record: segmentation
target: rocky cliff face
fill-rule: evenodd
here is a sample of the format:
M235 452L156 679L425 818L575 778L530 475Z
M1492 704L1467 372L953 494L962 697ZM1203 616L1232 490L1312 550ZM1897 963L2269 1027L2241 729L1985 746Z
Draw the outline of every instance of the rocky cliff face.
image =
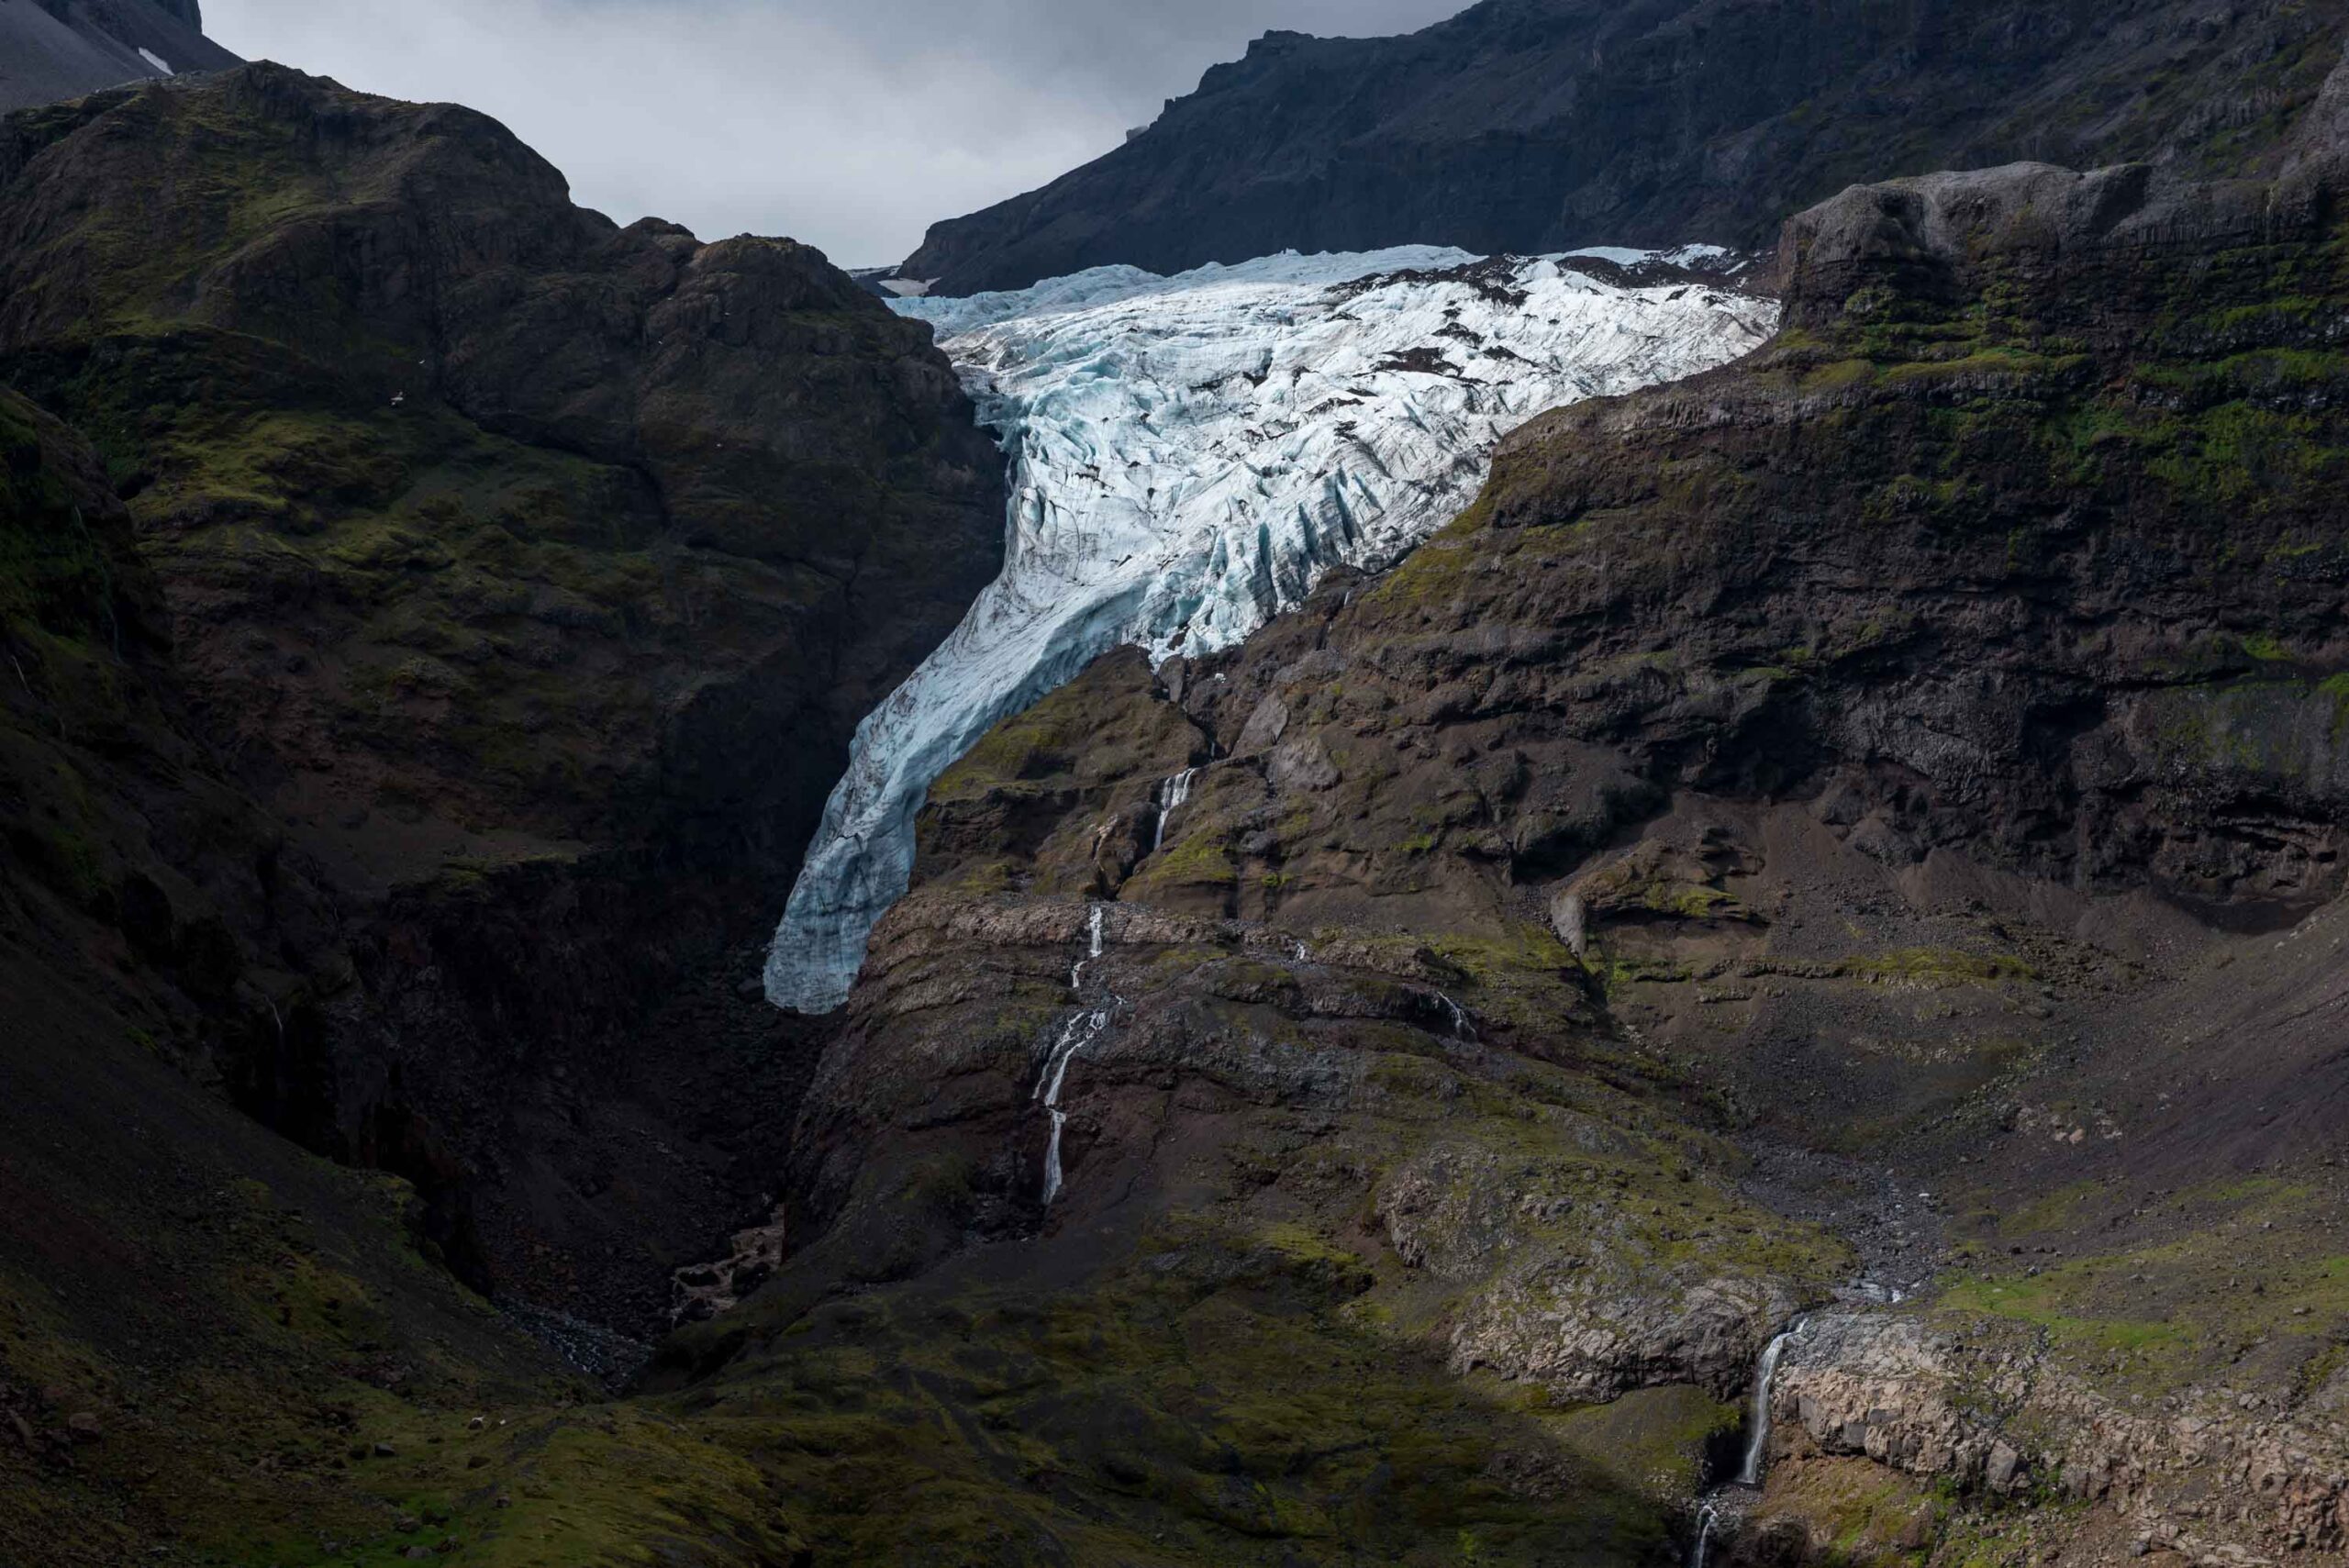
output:
M286 850L284 831L239 783L173 673L165 598L100 458L82 438L12 393L0 393L0 982L7 1019L0 1059L0 1560L100 1568L202 1542L337 1541L389 1531L398 1514L359 1490L320 1484L353 1452L413 1440L392 1429L423 1409L575 1399L583 1391L440 1267L415 1191L395 1179L328 1165L263 1129L190 1074L206 1070L200 1049L246 1028L284 949L257 950L250 932L317 941L338 919L335 892ZM430 1422L440 1441L463 1429Z
M1453 244L1479 253L1553 251L1585 245L1767 244L1783 217L1855 182L2031 158L2082 168L2130 159L2237 167L2268 154L2332 68L2342 14L2337 6L2149 0L2121 6L1969 0L1957 4L1749 4L1739 0L1492 0L1407 39L1333 40L1275 33L1207 77L1140 137L1043 189L936 228L899 272L951 294L1019 286L1090 266L1125 261L1162 272L1281 251L1357 250L1400 243Z
M2330 88L2261 178L2206 183L2178 169L2013 167L1854 189L1788 224L1780 251L1787 328L1756 355L1687 383L1545 415L1507 441L1477 506L1382 581L1336 581L1234 653L1150 669L1123 653L989 738L932 790L913 896L883 923L846 1022L811 1084L792 1155L796 1252L763 1296L679 1347L723 1407L812 1373L842 1290L892 1347L922 1311L954 1315L984 1364L1045 1354L1020 1314L1064 1323L1198 1266L1229 1282L1267 1247L1317 1268L1319 1316L1268 1404L1287 1423L1335 1346L1435 1361L1531 1426L1489 1466L1515 1507L1569 1534L1603 1508L1649 1510L1653 1552L1763 1344L1798 1308L1843 1297L1860 1316L1788 1353L1777 1468L1734 1550L1756 1562L2109 1550L2337 1552L2338 1418L2338 927L2349 782L2344 684L2342 146ZM1127 1477L1074 1435L1047 1441L1081 1516L1173 1532L1213 1562L1218 1521L1174 1503L1187 1409L1133 1394ZM942 1373L935 1395L1029 1421L1136 1373L1107 1350L1081 1367L1026 1361L1009 1393ZM1556 1561L1480 1516L1453 1522L1501 1560ZM1263 1485L1360 1500L1358 1477L1285 1471Z
M1777 338L1710 375L1541 417L1508 442L1477 504L1383 579L1338 573L1239 649L1152 666L1123 651L985 739L930 790L911 896L885 919L836 1033L800 1039L734 991L817 795L797 782L996 562L995 468L928 345L801 249L600 224L494 126L261 69L14 118L0 144L0 366L47 409L0 397L0 983L30 1039L0 1057L0 1557L110 1565L128 1560L787 1562L1658 1564L1686 1560L1694 1499L1741 1447L1754 1361L1789 1320L1764 1485L1725 1499L1716 1562L2341 1562L2349 1252L2342 1239L2348 646L2342 75L2293 129L2160 167L2018 166L1851 189L1784 230ZM624 1400L563 1381L440 1265L540 1303L633 1307L696 1234L690 1317ZM306 1159L192 1084L206 1076L266 1121L408 1184ZM2234 6L2208 19L2284 31L2317 12Z
M135 530L195 728L274 827L254 852L262 895L231 911L176 882L155 917L168 929L211 929L218 991L173 1022L161 1043L219 1074L239 1104L317 1151L413 1176L429 1194L435 1238L476 1284L632 1324L657 1319L667 1272L761 1212L767 1121L717 1081L793 1082L792 1040L736 991L760 917L782 897L857 720L941 639L1000 560L999 461L923 328L900 322L806 246L745 239L708 247L659 222L624 229L571 206L560 175L480 115L376 101L273 66L117 93L11 118L0 141L0 374L95 437ZM203 832L189 823L159 853L196 854Z

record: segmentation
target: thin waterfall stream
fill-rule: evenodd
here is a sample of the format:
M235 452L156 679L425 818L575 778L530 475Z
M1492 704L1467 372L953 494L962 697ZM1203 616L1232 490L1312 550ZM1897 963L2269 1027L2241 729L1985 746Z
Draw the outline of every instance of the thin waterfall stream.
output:
M1158 810L1151 852L1154 855L1163 850L1168 820L1174 811L1187 803L1199 770L1193 768L1162 781L1158 792Z
M1752 1402L1749 1438L1737 1485L1750 1487L1760 1486L1764 1477L1772 1424L1772 1396L1778 1366L1787 1346L1799 1335L1804 1319L1798 1318L1791 1327L1773 1339L1758 1365Z
M1107 996L1108 1006L1097 1008L1085 1006L1068 1021L1049 1057L1036 1092L1052 1119L1041 1201L1048 1209L1063 1191L1064 1180L1062 1149L1067 1116L1062 1103L1069 1069L1078 1055L1104 1035L1121 999L1111 994ZM1095 904L1088 918L1088 954L1072 967L1070 988L1081 993L1087 970L1103 957L1106 946L1106 906Z
M1808 1318L1798 1318L1770 1341L1757 1364L1750 1400L1747 1438L1738 1473L1731 1480L1712 1489L1699 1502L1694 1540L1689 1557L1690 1568L1708 1568L1710 1547L1723 1522L1731 1494L1761 1488L1765 1477L1773 1417L1773 1396L1778 1370L1787 1348L1800 1340Z

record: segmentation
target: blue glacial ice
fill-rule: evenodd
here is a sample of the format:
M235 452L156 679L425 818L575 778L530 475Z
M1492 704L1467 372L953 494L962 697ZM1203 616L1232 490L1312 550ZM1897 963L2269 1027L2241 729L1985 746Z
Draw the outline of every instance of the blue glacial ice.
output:
M1776 304L1674 268L1731 269L1735 260L1701 247L1658 253L1612 250L1486 263L1461 250L1413 246L1365 254L1275 257L1162 278L1127 266L1097 269L1009 294L894 300L893 309L931 323L1009 461L1007 566L945 643L863 724L781 923L765 972L770 1000L807 1014L832 1011L847 998L874 925L909 886L917 815L932 783L996 724L1053 691L1116 645L1139 645L1155 661L1227 649L1303 599L1329 569L1387 567L1474 499L1497 439L1543 409L1686 377L1744 355L1776 328Z

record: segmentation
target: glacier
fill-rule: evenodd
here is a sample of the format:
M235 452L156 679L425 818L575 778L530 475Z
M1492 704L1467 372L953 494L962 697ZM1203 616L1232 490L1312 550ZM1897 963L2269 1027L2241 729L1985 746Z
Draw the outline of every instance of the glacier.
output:
M1006 566L946 642L861 726L770 950L764 987L776 1006L810 1014L836 1010L851 990L874 925L910 884L917 816L934 781L996 724L1051 693L1114 646L1137 644L1155 662L1227 649L1304 598L1329 569L1386 567L1473 500L1498 438L1545 408L1685 377L1746 354L1776 329L1776 304L1734 286L1745 259L1709 247L1486 259L1450 248L1408 247L1359 254L1284 255L1164 277L1130 267L1104 267L1006 294L892 299L891 309L930 323L1010 463Z

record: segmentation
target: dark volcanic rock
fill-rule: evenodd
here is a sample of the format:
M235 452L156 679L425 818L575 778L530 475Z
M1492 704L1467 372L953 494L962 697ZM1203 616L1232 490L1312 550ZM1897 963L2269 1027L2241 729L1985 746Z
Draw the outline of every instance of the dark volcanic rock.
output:
M625 228L571 205L561 175L482 115L373 99L270 65L20 114L0 134L0 373L97 437L163 598L174 670L236 777L281 825L261 880L310 887L331 914L258 897L233 910L128 888L126 927L144 950L203 954L208 992L178 1043L207 1060L243 1105L319 1151L408 1173L427 1190L434 1236L473 1281L584 1315L657 1318L671 1273L763 1213L770 1154L801 1066L785 1024L733 989L785 894L854 725L948 630L1000 562L1001 462L924 328L901 321L805 245L744 238L710 245L653 220Z
M238 57L204 37L197 0L21 0L0 7L0 113L60 101L122 83L181 72L217 71L239 64Z
M1042 189L934 228L899 273L960 295L1121 261L1162 272L1273 253L1445 242L1485 253L1553 250L1593 244L1765 243L1785 216L1857 181L2034 158L2082 167L2135 158L2240 168L2257 163L2313 95L2339 53L2343 7L2181 0L2043 4L2014 0L1839 0L1823 5L1787 0L1492 0L1408 38L1346 40L1269 34L1241 61L1217 67L1140 137Z
M256 1498L284 1477L225 1460L264 1422L290 1447L344 1446L349 1401L401 1394L469 1404L509 1394L544 1374L527 1343L440 1270L418 1266L413 1199L383 1176L338 1169L267 1131L190 1076L202 1055L272 1028L265 997L283 951L245 945L239 931L316 944L336 919L334 900L284 849L284 831L230 777L172 670L164 600L98 456L77 436L12 393L0 392L0 1433L37 1463L0 1462L0 1561L104 1564L150 1557L158 1533L254 1529ZM294 1506L321 1526L354 1527L348 1503L309 1490ZM224 1469L248 1476L227 1527L213 1510ZM23 1308L37 1298L59 1305L36 1318Z
M1175 1277L1279 1233L1347 1300L1325 1324L1635 1423L1639 1397L1729 1397L1769 1334L1838 1293L1867 1316L1795 1359L1820 1396L1787 1395L1777 1473L1739 1551L1789 1562L1860 1534L1887 1560L1995 1530L2000 1500L2042 1491L2189 1521L2199 1551L2239 1553L2289 1529L2339 1546L2338 1148L2349 1070L2340 1050L2349 840L2349 384L2343 72L2255 179L2022 164L1850 189L1785 226L1782 334L1748 360L1683 384L1542 415L1505 442L1479 503L1381 581L1337 580L1234 652L1153 671L1122 652L990 736L933 789L912 894L888 918L807 1098L792 1155L796 1254L739 1314L685 1340L718 1399L810 1373L791 1338L862 1329L952 1320L1000 1365L1001 1291L1064 1334L1153 1268ZM2224 1470L2135 1463L2115 1413L2139 1407L2167 1444L2192 1431ZM2007 1365L2063 1367L2021 1414L1995 1379ZM1928 1365L1886 1360L1919 1320L1951 1337ZM2110 1521L2071 1513L2033 1522L2071 1550ZM1188 804L1161 825L1161 780L1192 769ZM1684 1477L1707 1427L1679 1429ZM1141 1452L1180 1452L1171 1423Z

